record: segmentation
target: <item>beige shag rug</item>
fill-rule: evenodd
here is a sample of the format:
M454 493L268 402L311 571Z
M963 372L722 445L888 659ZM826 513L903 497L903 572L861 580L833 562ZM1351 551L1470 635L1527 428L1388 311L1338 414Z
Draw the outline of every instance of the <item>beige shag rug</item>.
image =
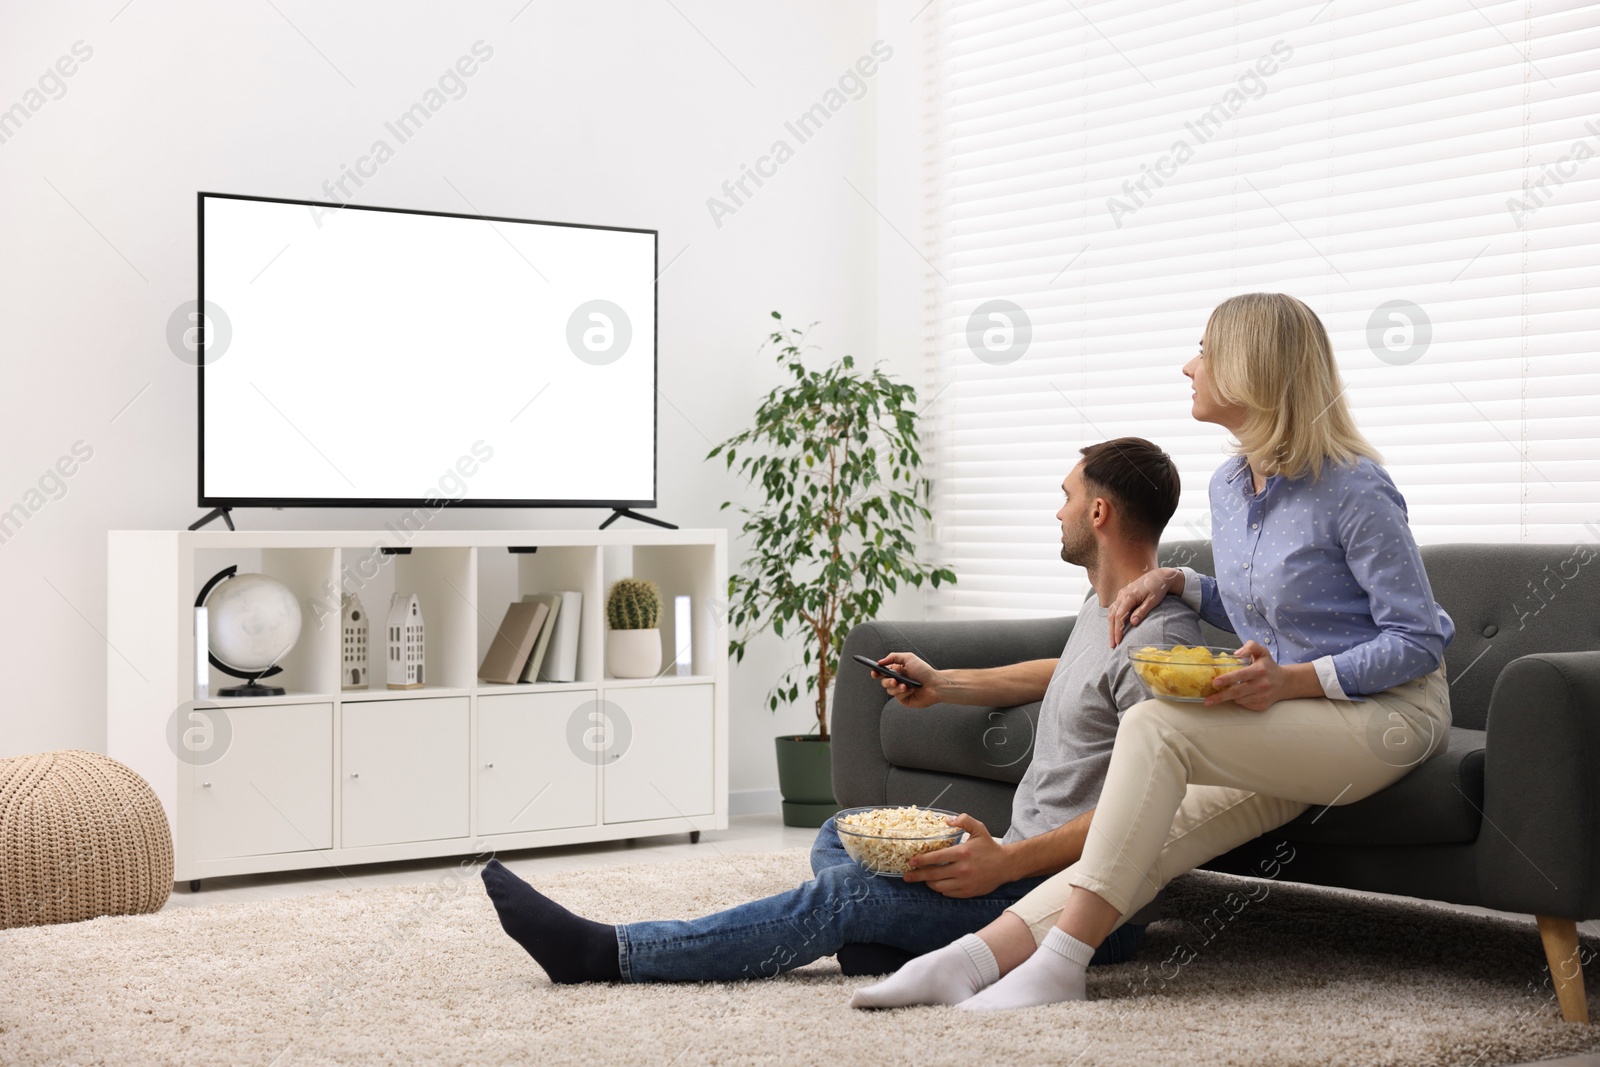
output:
M502 932L473 869L418 887L369 889L0 932L0 1064L257 1064L278 1067L363 1063L516 1064L595 1063L656 1064L1001 1064L1146 1065L1166 1063L1488 1065L1521 1063L1600 1047L1600 1030L1560 1022L1536 932L1529 926L1410 904L1362 901L1338 893L1196 873L1173 884L1167 919L1151 926L1136 962L1090 971L1088 1002L983 1017L939 1007L868 1013L847 1008L848 991L866 980L842 978L830 958L772 980L733 984L554 987ZM609 921L692 916L794 885L809 875L805 850L567 873L535 883L582 914Z

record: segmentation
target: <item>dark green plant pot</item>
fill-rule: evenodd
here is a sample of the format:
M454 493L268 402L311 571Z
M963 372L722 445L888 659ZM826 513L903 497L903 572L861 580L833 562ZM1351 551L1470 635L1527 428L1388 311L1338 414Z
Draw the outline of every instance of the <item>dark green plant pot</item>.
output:
M784 825L817 829L841 808L833 797L831 774L831 741L825 741L813 736L788 735L775 738Z

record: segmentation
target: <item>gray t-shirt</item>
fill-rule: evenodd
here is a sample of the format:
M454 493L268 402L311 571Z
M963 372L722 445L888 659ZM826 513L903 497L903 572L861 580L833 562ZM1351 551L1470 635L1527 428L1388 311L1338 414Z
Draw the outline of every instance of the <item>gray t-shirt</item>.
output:
M1011 824L1003 840L1010 843L1054 830L1096 806L1106 776L1121 713L1151 695L1128 661L1128 653L1145 645L1198 644L1202 641L1198 615L1177 597L1168 597L1140 623L1125 632L1121 644L1110 649L1107 610L1091 591L1081 608L1041 704L1032 760L1015 792Z

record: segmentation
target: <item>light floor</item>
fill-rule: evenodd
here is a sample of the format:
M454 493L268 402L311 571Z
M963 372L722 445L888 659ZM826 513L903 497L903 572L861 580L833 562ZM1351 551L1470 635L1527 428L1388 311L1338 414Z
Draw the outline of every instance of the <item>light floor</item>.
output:
M690 844L687 834L517 851L498 855L501 862L522 878L535 882L542 875L565 871L673 861L710 855L728 857L810 846L816 831L784 826L778 814L731 816L728 830L704 830L698 843ZM177 887L162 910L231 902L264 900L338 891L349 888L427 884L458 864L461 857L364 865L341 870L327 869L206 879L200 892L189 892L186 886ZM1527 924L1530 937L1538 937L1532 916L1498 912L1487 909L1425 901L1429 905L1474 914L1497 916ZM1600 1053L1543 1062L1545 1067L1600 1067ZM1600 923L1584 923L1585 932L1600 934ZM1332 890L1358 896L1383 897L1354 891Z

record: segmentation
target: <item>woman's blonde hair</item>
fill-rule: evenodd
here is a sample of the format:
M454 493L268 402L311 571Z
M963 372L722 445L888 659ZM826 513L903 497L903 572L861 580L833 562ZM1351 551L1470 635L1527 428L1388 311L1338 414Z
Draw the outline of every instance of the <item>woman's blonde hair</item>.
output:
M1247 418L1236 431L1235 453L1245 456L1262 475L1279 474L1291 479L1317 475L1327 460L1348 466L1362 456L1381 463L1380 455L1355 426L1343 394L1344 388L1325 327L1315 313L1299 299L1279 293L1249 293L1229 298L1213 310L1204 332L1203 347L1207 378L1218 401L1244 406Z

